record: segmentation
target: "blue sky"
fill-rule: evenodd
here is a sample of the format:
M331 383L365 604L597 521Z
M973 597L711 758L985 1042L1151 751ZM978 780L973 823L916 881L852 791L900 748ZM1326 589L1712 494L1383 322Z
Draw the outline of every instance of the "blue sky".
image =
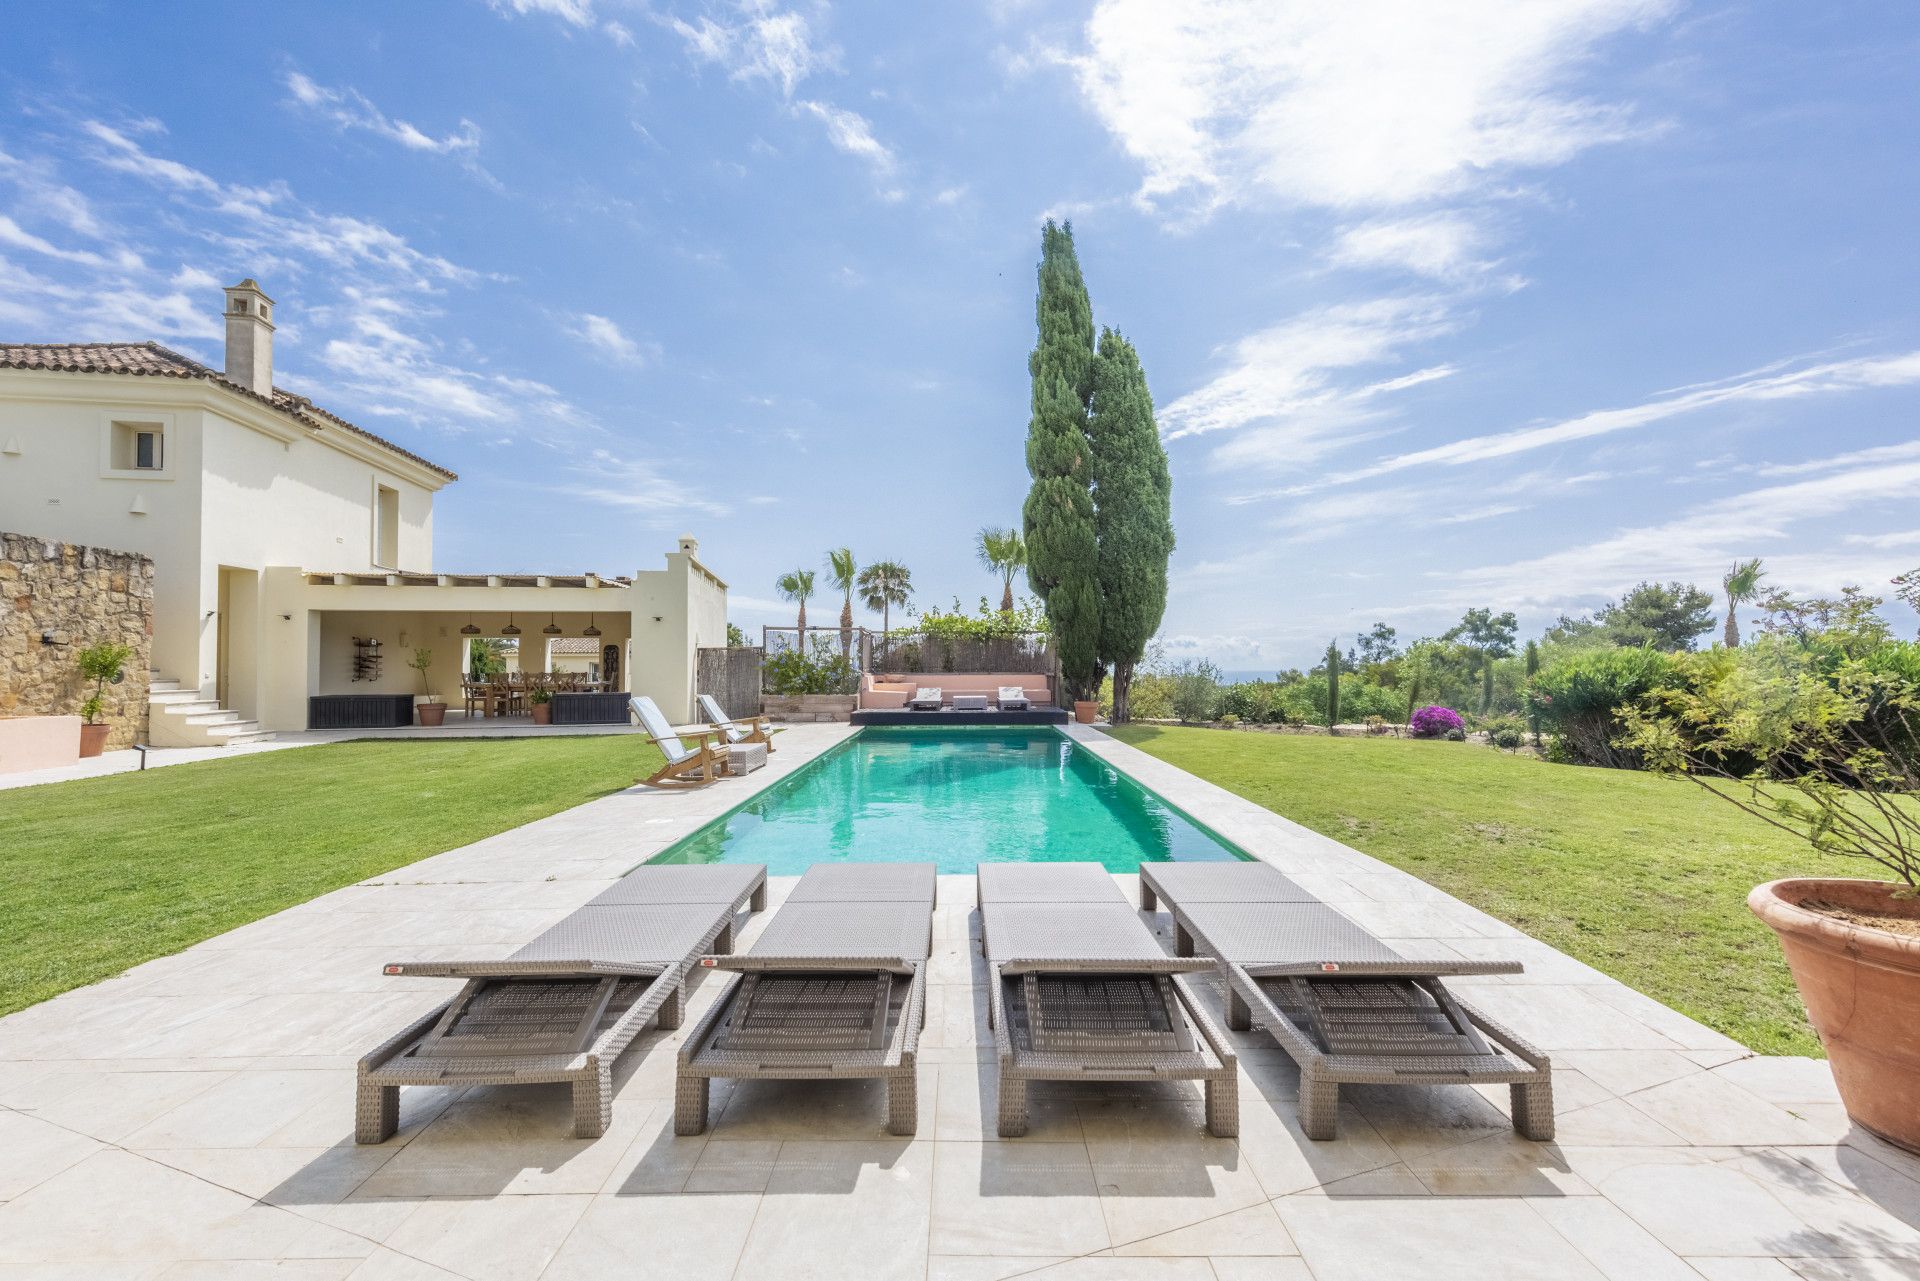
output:
M277 380L463 474L436 505L439 568L629 572L694 530L748 627L789 617L771 580L838 545L907 563L925 603L994 590L970 554L975 529L1018 521L1039 221L1072 217L1098 320L1127 332L1144 358L1172 461L1178 538L1166 648L1240 669L1306 664L1330 636L1388 620L1408 636L1441 630L1468 605L1516 609L1531 629L1651 577L1714 582L1727 561L1759 554L1784 586L1827 591L1920 566L1920 79L1920 11L1904 5L1742 6L1636 0L1310 5L1247 0L898 4L469 0L464 3L150 6L74 3L0 51L0 340L155 339L218 363L218 285L251 273L278 299Z

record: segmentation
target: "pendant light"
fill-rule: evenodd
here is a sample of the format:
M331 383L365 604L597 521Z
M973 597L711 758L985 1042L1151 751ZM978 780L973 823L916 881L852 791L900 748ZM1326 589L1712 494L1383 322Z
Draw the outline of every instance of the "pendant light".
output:
M597 614L590 614L590 624L583 630L582 635L589 638L599 638L602 634L601 629L598 629L596 624Z
M460 635L471 637L482 635L482 630L472 620L472 615L470 614L468 623L460 629Z
M554 616L551 612L549 624L542 628L542 634L550 637L561 635L563 630L558 626Z
M514 615L510 610L509 623L502 629L501 634L508 637L516 637L520 635L521 631L513 621Z

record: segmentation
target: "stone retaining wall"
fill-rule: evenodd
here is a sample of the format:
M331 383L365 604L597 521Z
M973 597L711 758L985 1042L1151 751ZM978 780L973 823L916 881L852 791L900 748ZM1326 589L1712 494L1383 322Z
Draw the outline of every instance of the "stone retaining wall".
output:
M102 641L121 641L135 650L120 684L106 688L102 720L112 727L106 746L111 750L146 740L149 672L153 611L153 565L142 555L0 532L0 717L77 714L91 691L76 670L79 650Z
M849 722L857 701L856 695L782 695L762 694L761 699L761 712L772 719L785 722Z

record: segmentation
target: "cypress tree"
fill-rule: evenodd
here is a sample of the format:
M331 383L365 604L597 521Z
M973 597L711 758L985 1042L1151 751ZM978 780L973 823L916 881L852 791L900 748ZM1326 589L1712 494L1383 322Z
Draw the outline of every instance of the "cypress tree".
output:
M1330 730L1339 722L1339 675L1341 658L1336 639L1330 642L1327 652L1328 695L1328 726Z
M1099 661L1113 669L1113 723L1129 721L1128 698L1133 671L1164 616L1168 589L1168 564L1175 541L1170 508L1171 482L1167 458L1155 424L1152 400L1136 350L1123 336L1109 329L1102 331L1094 371L1090 436L1100 603Z
M1538 643L1529 639L1524 648L1525 671L1527 686L1526 699L1529 727L1535 746L1539 746L1540 733L1539 726L1539 713L1532 696L1532 685L1540 664Z
M1058 227L1050 219L1044 227L1036 306L1038 337L1029 362L1032 385L1032 412L1026 450L1032 484L1022 512L1030 583L1045 605L1059 658L1063 682L1071 698L1092 698L1100 683L1100 592L1088 429L1095 351L1091 307L1074 250L1070 224Z

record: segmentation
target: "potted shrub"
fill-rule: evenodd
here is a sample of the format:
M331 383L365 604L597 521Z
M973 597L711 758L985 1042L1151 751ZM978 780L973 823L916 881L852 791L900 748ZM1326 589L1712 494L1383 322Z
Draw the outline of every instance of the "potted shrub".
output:
M1693 779L1746 812L1804 839L1820 854L1877 865L1877 878L1807 877L1773 881L1753 889L1747 904L1777 934L1810 1019L1829 1055L1831 1071L1851 1120L1907 1151L1920 1150L1920 684L1859 658L1838 662L1785 646L1764 644L1739 651L1717 650L1685 660L1679 686L1654 693L1646 707L1627 713L1623 744L1642 753L1651 768Z
M416 706L420 724L424 727L438 727L443 725L447 709L446 704L438 701L431 689L430 671L434 652L429 648L416 648L407 665L421 674L423 693Z
M550 725L552 692L544 687L532 691L528 694L527 699L534 724L540 726Z
M120 681L126 664L133 656L132 646L117 642L101 642L81 649L77 656L78 670L83 678L93 682L93 691L83 702L80 710L84 722L81 728L79 754L83 759L102 755L111 726L98 722L104 707L104 690L107 683Z

